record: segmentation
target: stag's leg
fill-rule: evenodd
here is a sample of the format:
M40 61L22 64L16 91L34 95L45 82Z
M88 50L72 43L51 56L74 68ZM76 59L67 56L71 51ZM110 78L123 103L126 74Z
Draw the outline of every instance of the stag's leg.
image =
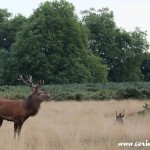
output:
M20 135L21 130L23 123L23 122L24 121L20 120L16 122L14 122L14 139L16 136L17 133L19 137Z
M18 122L14 122L14 138L16 138L16 134L18 131Z
M3 122L3 118L0 117L0 127L1 127Z
M18 127L18 136L20 136L21 130L23 123L22 119L20 122L19 120Z

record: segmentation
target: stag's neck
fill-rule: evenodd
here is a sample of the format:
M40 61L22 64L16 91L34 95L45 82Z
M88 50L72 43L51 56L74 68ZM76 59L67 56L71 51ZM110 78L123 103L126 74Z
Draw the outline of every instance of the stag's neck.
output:
M33 116L37 114L39 110L41 102L40 102L37 100L31 95L30 95L25 103L25 106L27 110L27 112L29 116Z

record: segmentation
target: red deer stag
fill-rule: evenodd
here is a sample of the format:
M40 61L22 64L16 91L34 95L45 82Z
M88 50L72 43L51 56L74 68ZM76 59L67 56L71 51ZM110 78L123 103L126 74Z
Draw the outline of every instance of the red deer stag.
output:
M22 75L20 75L18 80L22 80L24 83L32 88L32 93L28 98L26 101L22 100L0 100L0 126L2 126L3 120L11 121L14 122L14 139L16 136L16 134L20 135L21 130L22 126L25 121L26 120L31 116L33 116L37 114L39 110L41 102L50 98L50 94L49 94L45 92L40 90L41 86L43 86L44 83L45 82L40 80L36 85L32 83L32 77L30 74L27 78L27 80L24 80Z
M116 122L123 125L124 124L123 120L124 114L124 109L122 113L117 114L117 109L116 111Z

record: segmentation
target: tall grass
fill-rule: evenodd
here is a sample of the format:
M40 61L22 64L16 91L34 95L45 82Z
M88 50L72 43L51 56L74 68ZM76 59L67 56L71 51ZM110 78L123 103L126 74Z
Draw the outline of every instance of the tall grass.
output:
M0 149L5 150L64 150L118 150L122 149L127 150L141 149L148 150L150 147L118 147L118 142L143 142L146 140L150 140L150 119L149 114L142 116L137 115L130 117L127 116L132 112L138 111L142 109L143 101L130 100L122 101L117 101L112 100L108 101L89 101L77 102L73 101L57 102L51 102L43 103L41 107L40 111L38 115L29 119L24 123L20 139L13 140L13 124L10 122L4 121L2 128L0 128ZM115 110L121 111L124 109L125 111L124 126L115 124ZM144 102L149 103L149 101L144 101Z

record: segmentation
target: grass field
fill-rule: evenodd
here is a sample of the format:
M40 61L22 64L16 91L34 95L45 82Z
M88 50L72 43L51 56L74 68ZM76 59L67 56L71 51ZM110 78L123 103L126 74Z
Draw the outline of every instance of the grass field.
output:
M150 114L142 116L134 115L136 116L128 117L131 112L135 112L141 110L144 102L150 103L147 101L129 100L119 101L111 100L109 101L87 101L77 102L73 101L55 102L46 102L41 105L41 108L37 116L29 118L24 124L22 130L20 139L13 140L13 123L5 121L0 129L0 149L5 150L120 150L141 149L148 150L150 147L119 147L118 144L120 142L145 142L147 139L150 143ZM115 124L115 110L121 111L124 109L125 111L124 126Z

